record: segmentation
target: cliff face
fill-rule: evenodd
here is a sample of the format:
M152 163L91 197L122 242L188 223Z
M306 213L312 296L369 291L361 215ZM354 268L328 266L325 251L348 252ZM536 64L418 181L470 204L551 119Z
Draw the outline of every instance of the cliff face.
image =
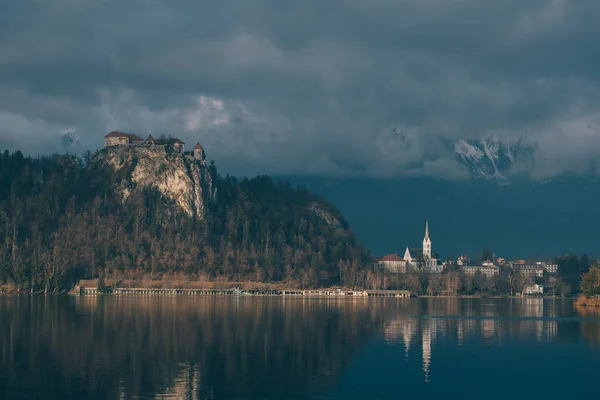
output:
M124 202L134 193L145 188L155 188L166 198L174 201L177 206L190 217L204 219L206 206L205 202L214 198L215 194L213 188L211 175L207 172L207 168L191 157L174 152L163 146L121 146L104 149L98 156L98 161L108 164L121 178L115 189Z

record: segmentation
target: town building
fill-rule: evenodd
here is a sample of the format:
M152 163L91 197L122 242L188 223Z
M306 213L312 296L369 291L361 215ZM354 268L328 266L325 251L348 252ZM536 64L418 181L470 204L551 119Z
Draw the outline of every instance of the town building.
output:
M462 255L458 257L456 262L458 266L465 266L469 264L470 262L470 261L469 257L465 255Z
M554 274L558 273L558 264L550 263L545 263L544 261L543 265L545 272L549 274Z
M534 285L529 285L524 287L523 290L523 295L539 295L543 294L544 288L544 286L536 284L532 284Z
M390 272L395 273L406 273L407 262L402 258L395 253L387 255L378 260L378 265L382 268Z
M143 139L138 136L134 134L131 134L115 131L109 133L104 136L104 147L121 146L138 145L143 143Z
M539 278L543 277L544 273L551 274L556 274L558 271L558 266L557 264L542 262L544 261L528 262L524 261L526 260L514 260L508 264L516 271L525 276L531 276L529 277Z
M528 276L534 278L542 278L544 274L544 267L541 262L532 263L528 263L523 260L518 260L511 263L512 268L523 276Z
M470 276L475 275L478 271L485 276L490 277L499 275L500 269L499 267L493 265L489 266L477 265L472 265L470 266L460 266L461 271L466 275Z

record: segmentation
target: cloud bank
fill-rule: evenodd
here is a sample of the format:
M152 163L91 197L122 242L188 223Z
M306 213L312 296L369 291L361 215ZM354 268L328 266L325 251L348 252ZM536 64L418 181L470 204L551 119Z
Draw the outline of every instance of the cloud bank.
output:
M199 140L224 171L235 174L282 174L307 173L334 176L433 176L452 179L468 176L450 144L463 140L476 141L496 137L508 146L517 142L535 150L533 161L521 172L535 179L568 173L600 175L594 160L600 155L600 53L596 50L600 27L598 1L524 0L485 2L478 0L343 0L282 2L266 0L178 0L174 1L6 0L0 6L0 147L35 153L63 150L62 135L75 131L79 148L101 148L103 134L115 129L145 134L168 133L179 136L190 145Z

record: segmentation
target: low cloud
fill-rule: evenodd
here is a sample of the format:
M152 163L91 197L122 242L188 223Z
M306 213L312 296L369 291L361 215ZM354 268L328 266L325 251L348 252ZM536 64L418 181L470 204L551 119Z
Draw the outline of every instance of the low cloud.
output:
M593 1L529 0L495 2L434 0L429 2L380 0L365 2L353 0L308 3L215 1L57 1L7 0L0 7L0 146L33 154L64 150L63 134L74 131L78 148L100 148L103 135L113 129L136 132L141 135L167 133L182 137L190 146L199 140L224 171L234 174L316 174L334 176L432 176L456 180L469 176L456 157L454 143L464 139L474 143L495 136L506 146L518 144L534 151L533 160L516 160L512 169L537 180L563 174L600 174L594 160L600 156L600 56L596 49L600 30Z

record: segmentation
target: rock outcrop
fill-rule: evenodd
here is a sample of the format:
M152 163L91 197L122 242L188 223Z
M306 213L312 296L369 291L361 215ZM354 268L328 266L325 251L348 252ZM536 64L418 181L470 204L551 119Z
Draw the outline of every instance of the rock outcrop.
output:
M98 154L97 161L106 163L121 177L115 189L124 202L134 193L145 188L155 188L166 198L171 200L188 216L202 219L205 214L205 202L214 199L215 194L212 185L212 178L206 167L193 158L173 151L169 148L164 146L139 145L137 146L121 146L106 148Z

